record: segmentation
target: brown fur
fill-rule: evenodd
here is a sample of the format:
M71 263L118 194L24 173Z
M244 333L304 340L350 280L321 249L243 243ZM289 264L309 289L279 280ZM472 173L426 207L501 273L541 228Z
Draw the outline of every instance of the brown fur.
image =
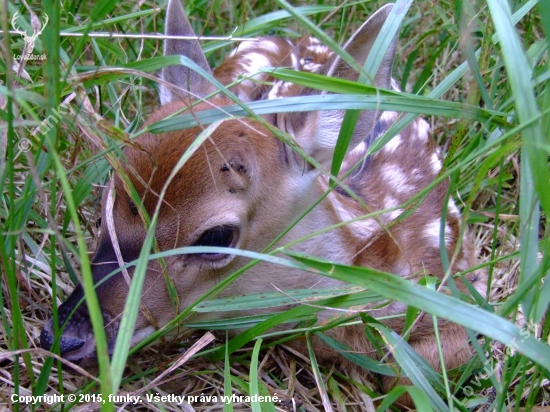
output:
M398 208L434 181L440 169L439 150L429 137L427 123L419 118L376 154L368 158L343 181L365 202L365 208L341 187L334 190L279 242L280 246L322 229L378 210L384 213L346 225L298 243L293 249L339 263L368 267L415 279L426 274L443 279L444 275L440 256L439 229L442 210L448 208L445 235L446 250L452 258L461 235L464 240L452 263L452 274L476 264L473 249L466 236L460 233L460 216L454 202L444 205L448 183L443 182L436 186L419 205L415 213L398 223L394 221L403 210ZM261 251L328 188L328 178L306 166L305 161L258 122L249 118L222 122L170 182L160 207L156 237L160 251L192 245L213 228L232 228L231 246L247 250ZM150 260L143 290L142 309L138 315L134 343L170 321L178 310L185 308L227 276L249 262L240 256L184 255L166 258L166 273L159 262ZM136 140L134 146L125 150L127 173L147 213L152 216L168 178L183 154L203 129L195 127L156 135L145 133ZM328 168L344 112L314 112L276 115L275 124L295 138L304 150ZM341 286L337 281L263 262L244 273L221 293L223 297L275 290ZM109 219L108 198L113 184L115 196L113 214L118 245L124 262L137 259L145 236L145 226L120 177L116 175L103 195L103 223ZM349 79L358 78L348 67L312 40L301 48L283 39L268 38L261 41L272 47L265 54L267 67L310 64L309 69L317 70L315 63L322 61L321 73L337 73ZM65 357L86 366L95 362L94 343L86 308L81 306L69 321L62 340L62 351ZM384 133L398 117L396 113L370 113L361 117L342 168L341 177L363 158L372 140ZM108 338L111 351L129 287L121 276L114 276L97 288L105 322L109 325ZM464 329L441 319L439 326L446 368L456 367L471 358ZM417 322L408 343L435 368L440 369L431 316L424 316ZM389 9L385 8L366 23L345 47L362 63ZM245 71L252 55L261 51L249 45L231 56L215 73L225 85L251 73ZM93 262L94 279L97 283L119 266L109 232L105 228ZM375 356L361 327L332 329L331 335L357 352ZM178 83L178 94L164 89L162 95L168 102L150 117L147 126L187 107L188 102L176 98L186 86ZM242 83L233 89L243 101L280 96L272 92L278 85ZM188 29L175 0L169 4L169 18L179 34L188 34ZM390 87L393 44L376 78L379 87ZM83 293L80 285L59 311L59 320L64 321ZM373 317L402 313L406 308L398 301L372 311ZM218 97L189 109L195 111L230 105L229 101ZM212 87L197 79L195 84L187 84L189 94L206 95ZM485 287L484 272L476 271L466 277L482 294ZM320 342L316 342L317 354L324 359L332 362L337 355ZM168 294L166 274L178 292L180 308L174 308ZM49 348L53 339L53 327L50 321L42 333L42 346ZM402 317L386 323L397 332L404 332ZM169 72L169 78L184 80L190 74L183 72ZM167 44L167 52L180 46L184 54L190 45ZM325 321L335 314L328 310L319 313L320 320ZM195 58L205 71L206 59L199 55ZM383 378L384 390L388 390L394 380ZM212 315L197 314L193 320L207 319ZM244 313L232 312L220 316L238 316ZM459 290L467 291L462 283L458 282ZM306 89L303 94L318 93Z

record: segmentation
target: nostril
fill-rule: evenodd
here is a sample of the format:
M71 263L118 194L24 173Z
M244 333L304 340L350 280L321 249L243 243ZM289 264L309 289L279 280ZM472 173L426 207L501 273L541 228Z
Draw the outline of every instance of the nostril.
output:
M62 336L60 343L60 351L61 355L74 351L82 347L85 343L85 341L79 338ZM54 336L51 332L47 326L42 331L40 338L40 344L43 349L50 350L53 345L54 341Z
M77 338L63 338L62 336L60 346L60 351L61 355L74 351L82 347L85 343L86 342L82 340Z

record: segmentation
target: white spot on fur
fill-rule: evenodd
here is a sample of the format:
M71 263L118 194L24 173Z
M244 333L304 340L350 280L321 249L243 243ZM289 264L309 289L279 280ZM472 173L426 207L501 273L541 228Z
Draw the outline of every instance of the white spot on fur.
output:
M255 54L262 54L256 52L257 50L267 52L275 53L279 53L279 47L276 43L269 39L263 39L258 41L244 41L239 44L237 48L232 51L229 56L232 57L238 53L239 54L247 53L251 51Z
M367 219L350 223L347 225L355 236L360 239L367 239L371 237L379 227L378 223L372 219ZM332 192L329 196L330 201L331 201L340 221L345 222L356 218L358 217L340 202L338 197Z
M293 86L293 83L277 80L274 84L267 96L268 100L291 96L292 95L291 91Z
M351 150L347 156L351 157L357 154L358 155L363 155L367 148L365 142L363 141L357 145L353 150Z
M316 45L320 45L322 44L320 40L314 37L308 37L308 42L309 40L310 45L314 46Z
M300 70L300 64L298 58L294 52L292 52L290 56L292 61L292 68L295 70Z
M238 53L244 53L251 49L256 47L257 42L253 41L244 41L240 43L239 43L238 47L237 47L230 52L229 57L233 57L234 56Z
M281 81L276 81L273 86L269 92L267 96L267 100L269 100L279 98L281 97L281 89L283 85L283 82Z
M428 224L425 230L425 236L428 242L432 245L436 247L440 247L440 231L441 223L440 219L436 219ZM445 236L444 234L445 245L448 247L451 243L453 239L452 234L453 236L452 230L450 226L446 224L445 227Z
M408 173L409 178L413 178L415 180L421 180L423 177L423 173L421 169L419 168L414 168Z
M401 193L408 193L412 191L414 187L410 185L407 177L402 168L394 165L390 165L382 171L383 177L387 182L388 185L395 191Z
M322 44L318 44L316 45L312 45L306 49L314 54L320 54L325 53L330 50L329 49L328 47Z
M415 138L423 143L427 142L429 138L429 133L430 127L428 123L423 119L418 119L416 122L416 127L417 125L416 131Z
M402 142L401 136L400 135L396 135L383 147L382 151L387 154L392 154L399 146Z
M448 210L447 214L450 216L457 218L460 218L460 212L453 199L449 199L448 206Z
M329 59L333 52L330 48L320 42L318 39L310 38L309 43L306 47L302 49L300 56L300 64L301 70L309 72L318 72L323 65L325 61ZM302 42L302 46L304 45Z
M404 212L403 211L402 209L397 209L391 212L386 215L388 220L387 221L389 222L395 219Z
M399 203L396 198L395 198L391 196L387 196L384 198L383 205L384 209L387 209L395 207L399 205Z
M442 165L438 155L437 153L433 153L430 160L430 165L434 174L438 174L441 169Z
M241 59L241 63L242 73L246 73L251 74L255 73L259 70L266 67L271 67L272 63L268 57L261 53L254 52L249 54L248 54L246 58Z
M395 79L392 78L391 81L391 88L396 91L400 92L401 91L398 84Z

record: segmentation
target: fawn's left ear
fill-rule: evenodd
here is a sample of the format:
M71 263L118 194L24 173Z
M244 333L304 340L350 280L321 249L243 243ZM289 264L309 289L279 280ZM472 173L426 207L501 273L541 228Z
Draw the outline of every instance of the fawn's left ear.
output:
M345 113L342 109L332 111L316 111L312 112L284 113L278 115L277 120L278 127L286 131L297 140L305 151L320 163L326 166L330 165L333 153ZM365 22L345 45L344 49L356 60L359 65L363 66L394 4L388 4L380 9ZM381 114L379 111L363 111L360 116L348 148L349 152L369 136ZM397 36L394 37L384 56L374 79L376 87L386 89L391 89L391 73L396 50ZM323 67L320 73L326 75L354 81L358 80L359 74L339 57L335 55ZM325 92L308 89L302 94L306 95L327 94Z
M187 90L192 96L203 96L211 93L216 90L214 86L193 70L181 65L165 67L162 71L162 79L175 87L160 85L160 100L163 105L173 100L178 100L182 98L188 97ZM166 39L164 46L164 55L182 55L189 58L208 74L212 74L210 67L200 45L198 40L173 39ZM165 34L172 36L185 36L196 37L194 32L185 13L181 0L169 0L167 11L165 26Z

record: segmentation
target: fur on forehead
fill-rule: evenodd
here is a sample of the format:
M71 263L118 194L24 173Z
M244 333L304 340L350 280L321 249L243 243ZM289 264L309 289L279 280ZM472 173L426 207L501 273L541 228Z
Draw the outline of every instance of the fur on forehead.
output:
M253 187L257 182L266 177L265 165L275 163L273 166L278 169L277 163L270 154L279 152L282 143L257 122L249 119L236 119L222 123L184 165L172 181L164 199L168 204L175 206L183 202L189 204L215 190L227 190L231 193L241 193ZM129 174L134 186L145 204L147 211L154 209L158 196L175 166L193 141L201 132L202 128L195 127L187 129L157 134L146 133L136 138L134 146L125 149ZM187 108L184 102L172 102L157 110L147 122L145 126L158 122L176 111ZM213 106L202 103L195 107L196 112ZM139 171L139 178L132 173L132 169Z

